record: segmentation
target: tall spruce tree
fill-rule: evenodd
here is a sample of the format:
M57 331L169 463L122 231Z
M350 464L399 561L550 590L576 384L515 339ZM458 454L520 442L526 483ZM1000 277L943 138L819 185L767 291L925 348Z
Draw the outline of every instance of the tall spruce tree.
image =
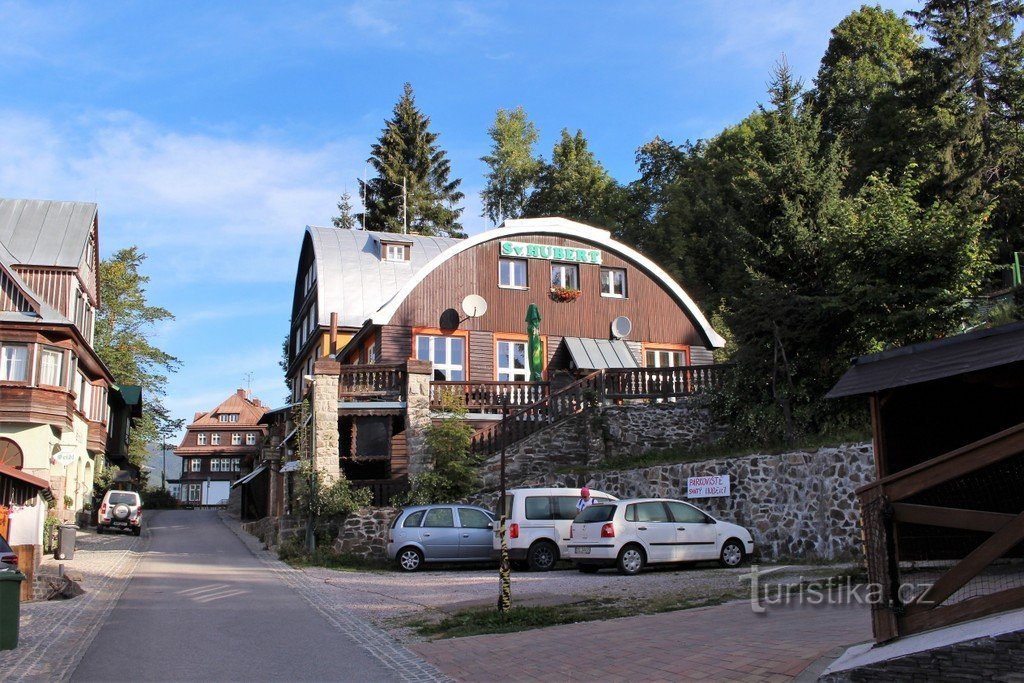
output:
M522 215L531 189L535 183L543 164L541 160L533 156L533 147L538 139L537 128L528 120L525 110L520 106L513 110L498 109L494 123L487 132L493 141L491 154L481 158L489 167L486 188L480 193L483 204L483 216L488 217L495 225L507 218L516 218Z
M560 140L553 147L551 163L544 165L536 183L536 188L528 200L524 209L524 215L533 217L544 216L558 216L615 229L624 199L624 191L594 156L581 130L571 136L567 129L562 129Z
M1022 162L1024 131L1024 38L1015 27L1024 14L1023 0L927 0L920 11L910 13L932 44L922 51L922 71L926 77L916 90L918 109L930 113L922 132L932 143L937 174L936 195L959 202L971 198L986 206L989 201L998 201L988 232L1002 244L1004 259L1010 251L1024 249L1024 166Z
M358 181L365 200L364 213L355 215L356 222L365 220L366 229L402 233L406 220L410 231L426 235L464 236L458 219L463 210L456 205L465 197L459 189L461 179L450 180L450 164L445 151L436 144L438 134L429 130L430 120L416 107L412 86L406 82L403 94L394 107L392 118L387 121L378 141L373 145L369 162L377 175L366 182Z
M346 190L341 196L337 206L339 214L331 220L335 228L344 229L353 229L357 226L352 214L351 197Z

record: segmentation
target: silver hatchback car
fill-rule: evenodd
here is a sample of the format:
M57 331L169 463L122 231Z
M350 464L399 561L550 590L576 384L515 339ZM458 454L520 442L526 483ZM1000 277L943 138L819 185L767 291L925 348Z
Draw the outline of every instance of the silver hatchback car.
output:
M492 531L495 521L493 513L481 507L456 504L435 504L409 507L402 510L392 524L388 534L387 555L403 571L417 571L426 562L477 562L490 560Z

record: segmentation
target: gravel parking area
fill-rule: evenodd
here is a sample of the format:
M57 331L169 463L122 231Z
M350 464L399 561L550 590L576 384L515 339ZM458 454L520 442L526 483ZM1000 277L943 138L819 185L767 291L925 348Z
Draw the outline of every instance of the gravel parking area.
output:
M371 571L340 571L307 567L302 571L311 579L332 588L336 603L387 630L401 641L417 640L416 636L401 624L415 617L438 616L468 608L495 605L498 597L498 576L496 568L457 567L429 568L413 573L383 570ZM724 595L744 594L751 589L749 582L740 577L752 571L749 565L734 569L724 569L709 565L649 569L635 577L623 576L611 569L595 574L583 574L570 568L543 573L512 572L512 605L554 605L593 599L612 600L625 602L683 595L696 600L717 599ZM798 583L802 580L832 575L851 569L855 565L794 565L770 574L773 583Z

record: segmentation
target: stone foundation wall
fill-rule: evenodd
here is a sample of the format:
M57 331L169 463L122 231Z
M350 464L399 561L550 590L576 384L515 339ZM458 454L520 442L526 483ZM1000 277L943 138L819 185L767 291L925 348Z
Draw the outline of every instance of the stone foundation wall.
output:
M242 530L258 538L271 550L277 550L283 542L294 540L300 540L304 537L305 531L304 523L299 518L292 516L272 517L268 516L253 522L243 522L241 526Z
M398 513L398 508L387 507L383 508L363 508L348 515L333 545L334 552L366 559L385 560L388 529Z
M593 466L610 457L668 449L685 449L713 442L721 432L712 423L708 412L697 397L673 403L598 406L534 434L506 449L506 476L511 485L547 485L560 469ZM482 468L482 489L498 488L500 475L500 454L487 459Z
M686 499L687 477L730 474L731 496L699 499L691 501L714 516L749 528L763 558L773 560L781 558L834 560L859 557L861 553L858 504L853 490L873 480L874 461L871 444L844 445L776 455L760 455L651 467L624 471L595 473L586 482L591 487L623 498L649 496Z

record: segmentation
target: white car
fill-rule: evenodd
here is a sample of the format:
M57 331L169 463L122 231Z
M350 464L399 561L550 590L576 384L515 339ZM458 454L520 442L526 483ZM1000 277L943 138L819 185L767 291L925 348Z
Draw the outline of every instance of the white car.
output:
M569 539L570 526L577 515L581 488L517 488L506 490L505 510L509 510L507 524L507 540L510 560L515 568L528 568L533 571L546 571L552 569L560 558L572 559L566 553L566 543ZM501 544L499 524L495 523L491 557L498 558ZM617 500L612 495L591 489L590 493L595 504ZM501 513L501 504L499 500L498 517Z
M142 507L140 495L134 491L108 490L105 495L98 511L97 522L97 533L101 534L110 529L130 530L136 536L141 535Z
M629 499L588 507L578 515L571 526L571 537L567 545L567 557L583 572L595 572L604 567L616 566L621 574L636 575L648 564L717 560L725 567L738 567L754 550L753 540L749 531L737 525L717 520L689 503L666 499Z

